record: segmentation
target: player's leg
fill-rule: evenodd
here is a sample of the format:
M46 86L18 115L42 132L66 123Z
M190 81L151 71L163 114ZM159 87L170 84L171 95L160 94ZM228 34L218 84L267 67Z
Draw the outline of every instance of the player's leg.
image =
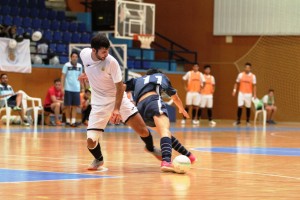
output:
M23 94L21 93L17 93L16 96L16 106L20 108L22 103Z
M272 124L276 124L276 123L273 119L275 114L277 110L277 107L276 106L272 106L272 110L270 118Z
M233 124L235 125L239 125L241 124L242 108L244 105L244 97L242 93L240 91L238 94L238 102L237 117L237 121Z
M244 94L245 101L246 113L246 121L247 125L250 125L251 107L251 102L252 104L251 98L252 100L252 95L250 94L251 95L247 94Z
M64 96L64 101L65 113L66 121L66 125L70 125L71 123L71 100L72 102L71 98L72 98L70 93L69 91L65 91Z
M207 99L207 111L209 123L211 126L215 126L216 124L215 120L214 122L213 119L212 115L213 101L213 96L208 96Z
M61 125L61 121L59 120L59 116L61 109L61 103L57 102L56 103L52 103L50 106L51 109L54 113L55 117L55 121L56 125Z
M207 104L207 100L206 95L201 95L200 107L198 113L198 118L201 119L202 115L202 111L203 111Z
M71 126L73 127L77 127L76 121L77 109L80 105L80 92L72 92L72 101L71 106L72 104L71 113Z
M193 107L193 112L192 114L193 124L195 124L195 125L199 124L198 114L199 110L200 103L201 101L201 97L200 93L195 92L193 95L193 103L192 101Z
M191 92L187 92L186 97L186 105L185 109L189 114L189 112L192 108L192 102L193 94ZM181 124L185 124L186 123L186 119L184 116L181 122Z

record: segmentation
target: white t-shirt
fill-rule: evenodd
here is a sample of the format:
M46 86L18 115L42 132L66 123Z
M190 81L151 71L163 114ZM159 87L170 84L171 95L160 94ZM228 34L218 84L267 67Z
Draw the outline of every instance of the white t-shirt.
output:
M88 78L91 89L91 105L106 105L115 102L116 94L116 90L115 83L122 82L122 73L119 65L116 59L109 54L104 61L93 61L91 56L92 50L91 48L84 48L80 53L81 59L84 65L85 72ZM126 96L125 91L124 94Z

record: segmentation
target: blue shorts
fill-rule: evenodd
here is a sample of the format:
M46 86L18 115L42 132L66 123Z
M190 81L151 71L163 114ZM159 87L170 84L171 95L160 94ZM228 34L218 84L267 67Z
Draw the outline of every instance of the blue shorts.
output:
M147 126L152 127L156 127L153 116L159 116L163 114L165 114L168 118L168 113L166 105L161 99L158 95L152 95L150 96L138 103L137 107L139 112Z
M12 108L16 106L16 100L17 94L11 96L7 99L7 103L8 107L11 107Z
M75 92L65 91L64 96L64 106L80 106L80 92Z

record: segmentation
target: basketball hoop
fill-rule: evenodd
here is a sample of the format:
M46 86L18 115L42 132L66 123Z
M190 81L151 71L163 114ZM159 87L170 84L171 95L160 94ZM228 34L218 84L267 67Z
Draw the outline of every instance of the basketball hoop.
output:
M133 37L134 40L139 40L141 43L141 48L148 49L149 49L152 47L150 46L151 44L154 40L154 36L149 34L134 34Z

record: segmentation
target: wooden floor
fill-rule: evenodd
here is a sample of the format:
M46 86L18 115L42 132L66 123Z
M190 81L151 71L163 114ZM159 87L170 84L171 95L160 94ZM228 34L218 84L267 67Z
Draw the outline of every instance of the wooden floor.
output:
M213 128L209 127L206 122L196 127L188 124L183 128L179 123L172 126L172 132L180 141L198 157L199 161L194 165L189 173L184 175L160 172L160 162L142 150L144 146L138 136L125 126L109 126L101 139L101 143L105 161L105 168L101 171L91 172L84 170L93 159L85 146L85 127L77 128L51 127L40 127L36 130L15 126L7 130L3 124L0 133L0 198L4 200L11 199L84 199L88 200L99 199L199 199L205 200L216 199L256 199L260 200L273 199L300 199L300 124L284 123L264 129L260 127L233 127L231 121L219 121L217 126ZM159 136L154 133L155 144L159 147Z

